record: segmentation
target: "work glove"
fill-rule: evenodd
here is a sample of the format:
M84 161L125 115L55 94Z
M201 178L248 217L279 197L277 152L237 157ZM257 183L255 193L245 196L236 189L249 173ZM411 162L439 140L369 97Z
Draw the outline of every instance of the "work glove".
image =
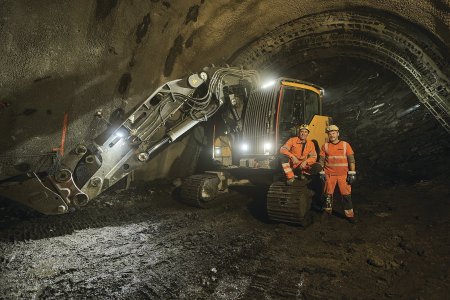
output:
M348 171L347 180L348 184L350 184L350 185L354 183L356 180L356 171Z
M300 163L299 159L295 156L292 156L291 159L294 165L295 164L296 165Z
M304 169L307 165L307 161L303 161L300 165L299 167L302 169Z
M319 171L320 179L324 184L326 182L326 178L325 173L326 172L322 171L320 173Z

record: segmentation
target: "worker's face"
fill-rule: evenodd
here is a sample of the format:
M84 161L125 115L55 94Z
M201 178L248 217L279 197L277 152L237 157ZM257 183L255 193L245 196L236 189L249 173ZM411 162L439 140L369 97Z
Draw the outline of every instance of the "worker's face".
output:
M300 139L301 140L306 140L307 137L309 133L309 131L305 129L301 129L299 132L298 136Z
M338 141L339 133L338 131L332 131L328 132L328 137L330 142L333 142Z

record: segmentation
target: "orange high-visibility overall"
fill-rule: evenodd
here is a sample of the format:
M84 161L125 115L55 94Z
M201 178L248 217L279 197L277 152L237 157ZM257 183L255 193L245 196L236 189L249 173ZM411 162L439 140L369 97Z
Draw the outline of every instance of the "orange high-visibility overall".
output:
M290 179L294 177L293 169L298 168L302 162L306 160L307 164L301 173L307 173L311 165L315 163L317 159L317 155L313 141L306 140L306 142L302 142L299 137L293 137L288 140L280 149L280 153L285 155L290 158L288 163L282 163L282 166L287 178ZM299 160L299 164L294 164L292 160L294 156Z
M340 140L337 144L329 143L325 143L322 147L320 155L325 157L324 170L326 178L326 181L324 185L324 195L333 195L335 189L337 185L342 196L343 195L345 215L348 217L354 217L352 202L351 201L351 185L348 184L347 179L347 173L349 169L347 156L354 155L353 150L349 143Z

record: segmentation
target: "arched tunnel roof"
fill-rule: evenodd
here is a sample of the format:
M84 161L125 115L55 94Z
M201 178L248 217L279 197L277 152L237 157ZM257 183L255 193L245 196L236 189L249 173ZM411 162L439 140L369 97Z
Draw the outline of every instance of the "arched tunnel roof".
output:
M397 17L389 16L384 13L340 11L334 11L303 17L282 25L266 35L237 52L231 61L238 65L245 65L260 70L282 70L299 63L326 57L353 57L365 59L376 63L398 75L405 82L418 98L429 110L446 130L450 133L449 119L450 113L450 106L448 102L450 91L450 82L448 78L449 66L447 61L448 51L440 41L435 39L421 28Z
M131 0L0 0L0 298L85 299L367 299L449 299L450 149L450 0ZM279 148L291 130L322 109L321 138L326 141L325 125L334 124L340 128L339 138L348 143L331 156L343 176L307 174L291 169L294 159L279 155ZM244 136L247 119L262 160L250 158L227 168L223 162L235 160L229 148L253 148L235 137ZM264 79L281 78L291 85L285 90L280 79L272 88L259 90L249 96L247 87L256 76L250 69L257 69ZM323 168L314 162L316 154L303 152L319 148L316 140L296 147L313 171ZM210 65L237 65L214 72L197 73ZM218 77L233 74L233 84L222 86ZM279 132L279 115L291 118ZM290 106L281 93L287 90L291 93ZM234 121L232 134L223 123ZM190 86L180 79L191 73ZM212 159L218 149L223 161Z
M185 1L177 3L162 1L125 2L98 0L74 4L50 1L45 5L23 1L6 1L2 4L0 37L4 40L0 45L2 70L0 74L2 108L0 126L4 132L0 148L2 160L22 170L29 164L35 165L53 149L59 147L64 112L68 115L69 129L65 143L67 150L95 135L115 116L128 112L154 90L158 85L187 73L200 70L204 65L229 63L276 73L284 72L314 80L327 77L328 87L338 87L343 78L327 76L323 72L331 74L330 65L341 68L357 62L368 69L353 69L361 74L380 73L387 69L397 76L387 75L388 80L397 82L403 91L412 91L407 101L392 105L387 111L396 110L400 113L420 103L417 114L410 114L401 120L389 120L390 127L383 134L393 140L403 133L417 135L415 125L400 130L392 124L417 124L425 118L427 137L426 148L437 161L445 159L448 146L444 132L449 130L449 87L450 7L443 2L425 1L382 2L378 1L323 2L311 1ZM337 122L346 122L345 128L358 127L360 119L348 120L348 111L336 108L342 103L329 97L326 107ZM363 111L379 104L381 100L370 96L371 102L359 107ZM365 94L375 95L369 82L353 77L361 86L370 85ZM297 65L312 70L310 62L316 63L314 73L296 70ZM360 141L363 137L350 134L348 139ZM385 119L363 124L369 128ZM93 117L99 110L103 114L103 119ZM373 151L362 146L360 152ZM8 168L3 168L3 173L12 174ZM387 86L387 82L373 87ZM410 145L406 142L404 152Z

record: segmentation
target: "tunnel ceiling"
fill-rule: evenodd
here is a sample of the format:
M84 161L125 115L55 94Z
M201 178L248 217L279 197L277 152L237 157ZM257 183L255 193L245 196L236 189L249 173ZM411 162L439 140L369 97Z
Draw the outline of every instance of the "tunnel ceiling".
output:
M295 20L283 25L237 52L232 59L233 64L248 66L260 70L267 70L280 74L286 69L302 62L316 60L322 58L339 56L361 58L374 62L392 71L402 79L445 129L450 133L450 109L449 100L450 94L449 67L447 50L443 44L437 40L433 40L420 28L406 21L381 13L338 11L308 16Z
M365 75L385 69L395 74L392 79L416 95L396 108L400 111L408 108L413 100L425 107L423 115L432 115L441 129L434 128L429 134L439 136L448 129L449 115L449 92L450 6L448 2L438 0L416 1L282 1L239 0L217 1L200 0L194 1L137 1L93 0L80 2L47 0L41 1L2 1L0 13L0 62L2 66L0 73L0 128L3 134L0 149L0 161L16 167L12 170L1 164L0 175L11 175L18 170L16 166L42 165L42 158L60 143L62 117L67 113L69 124L65 148L70 149L79 143L87 142L105 129L108 123L127 113L149 95L160 84L211 64L239 64L260 69L270 74L294 73L296 66L310 66L311 62L329 61L328 65L319 62L319 73L323 73L331 65L345 67L340 62L350 58L371 70L367 71L356 68ZM337 76L329 79L327 84L333 88L341 79ZM417 115L407 124L416 122L422 116ZM438 152L442 154L446 146L441 145ZM394 137L399 133L390 131L389 136ZM102 118L94 117L100 110ZM330 98L330 107L335 106ZM369 84L360 80L360 84Z

